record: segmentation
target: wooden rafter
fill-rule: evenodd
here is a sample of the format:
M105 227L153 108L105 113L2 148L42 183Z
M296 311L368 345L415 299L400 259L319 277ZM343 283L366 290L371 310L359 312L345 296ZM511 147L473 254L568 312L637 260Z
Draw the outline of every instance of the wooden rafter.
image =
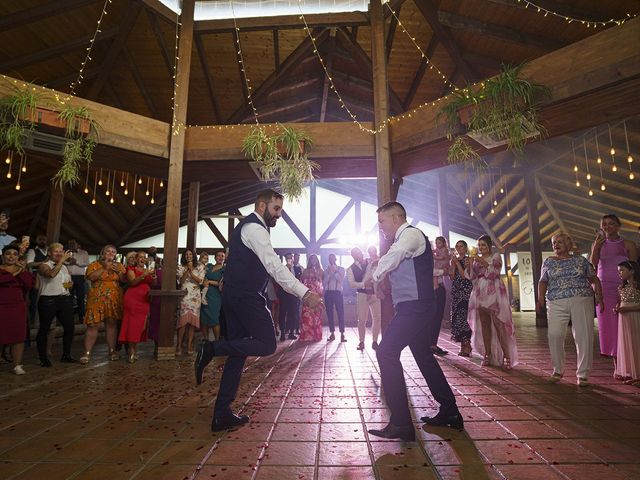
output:
M555 206L553 202L540 182L538 176L534 173L532 173L535 179L535 187L546 207L553 217L555 222L560 230L566 233L572 233L567 227L563 221Z
M32 236L35 234L39 224L42 219L45 210L48 205L51 192L51 189L47 189L41 197L40 201L31 221L28 231L28 235ZM51 188L56 188L52 183Z
M603 17L594 14L585 10L582 4L578 7L574 7L563 2L558 2L550 0L536 0L535 4L548 10L553 11L566 16L593 21L601 21ZM530 8L525 4L518 0L487 0L492 3L493 3L530 11L533 15L537 15L538 13L534 7Z
M89 35L52 47L39 50L33 54L23 55L5 61L0 64L0 71L5 72L9 72L23 67L42 62L46 60L79 50L84 49L89 45L93 35ZM117 32L116 27L106 30L96 37L95 43L103 42L111 39L116 36ZM77 77L77 73L74 75Z
M303 233L291 218L286 212L285 210L282 210L282 217L285 222L291 229L296 236L307 249L310 245L309 241Z
M215 92L214 83L201 36L197 33L194 33L194 38L198 55L205 80L211 103L213 108L214 118L212 119L214 123L216 122L221 123L223 119L221 117L219 104Z
M45 2L38 6L21 10L11 14L0 17L0 31L6 31L14 28L21 27L48 17L64 14L68 14L70 10L89 4L98 2L100 0L58 0L54 2Z
M272 34L273 38L274 58L274 70L279 73L281 61L280 60L279 35L279 29L273 29Z
M119 241L119 245L126 243L129 239L147 220L154 213L161 209L166 201L166 189L161 191L159 195L156 196L154 204L147 207L144 212L138 215L136 219L129 229L120 237Z
M392 51L393 43L398 23L397 19L400 16L401 4L395 9L396 16L392 17L390 21L387 33L386 40L386 45L385 49L386 59L387 63L388 63Z
M403 109L408 110L415 97L415 96L425 74L428 66L428 59L430 59L434 52L438 44L437 37L433 34L425 51L425 57L422 59L403 103Z
M125 108L124 104L110 83L106 83L104 88L106 93L110 96L113 101L116 107L120 109L124 109Z
M173 83L174 67L174 61L173 56L169 54L169 50L167 47L166 40L159 23L157 15L152 12L151 10L147 9L147 14L162 57L168 72L171 83Z
M228 241L227 240L217 227L213 221L209 218L205 218L203 219L205 223L214 235L222 245L225 249L228 245Z
M122 54L128 68L133 77L137 87L142 95L146 105L153 118L159 118L159 113L148 90L145 85L139 70L126 45L123 45L122 50Z
M67 88L73 82L78 78L78 72L73 72L73 73L44 82L44 86L52 89L56 89ZM83 78L85 82L90 79L96 77L101 70L97 67L93 67L83 70Z
M415 0L416 5L430 26L438 40L444 47L459 69L464 78L467 83L472 83L476 78L475 74L471 68L462 57L461 51L448 30L446 30L440 22L438 16L438 12L433 0Z
M241 53L241 46L238 32L235 28L232 32L233 40L237 63L239 75L243 93L244 102L246 107L250 107L249 100L250 92L249 88L248 81L245 69L246 65L243 64Z
M404 4L405 0L389 0L388 2L388 6L392 8L383 7L383 14L385 19L391 16L392 15L391 10L395 11L397 15L398 14L402 5Z
M318 239L316 243L319 246L324 244L328 242L328 240L335 229L348 213L355 204L355 199L351 198L331 222L322 234Z
M335 30L332 30L329 40L328 49L328 53L326 62L326 66L328 74L324 78L322 95L320 112L319 117L319 122L324 122L326 117L326 113L329 90L330 85L329 78L333 73L333 66L335 47Z
M553 51L563 47L566 43L538 35L526 33L519 30L504 26L482 21L477 19L439 10L437 14L439 22L443 25L453 29L461 29L482 35L486 35L516 43L534 46L545 51Z
M101 91L107 81L108 77L120 56L122 50L125 45L126 41L136 22L142 5L136 2L129 5L129 8L125 10L124 17L121 22L118 29L118 34L112 43L106 56L101 65L101 70L96 80L91 85L86 95L87 99L93 100L98 98Z

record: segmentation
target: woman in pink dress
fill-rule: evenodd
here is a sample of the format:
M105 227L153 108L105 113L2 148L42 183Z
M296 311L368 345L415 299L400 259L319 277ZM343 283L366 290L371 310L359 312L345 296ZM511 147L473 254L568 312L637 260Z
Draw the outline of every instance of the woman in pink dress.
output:
M617 304L618 288L621 284L621 280L618 274L618 265L625 260L637 261L637 251L634 243L623 239L619 234L621 223L616 215L610 214L602 216L601 227L597 232L591 251L591 262L597 269L597 275L602 285L604 309L597 312L600 347L601 355L615 358L617 354L618 324L618 317L612 308Z
M320 305L314 308L303 305L302 310L300 333L299 340L316 342L322 340L322 332L323 310ZM301 279L302 283L309 288L311 292L316 293L321 296L323 295L323 272L316 254L309 255L307 268L303 272Z
M124 295L124 313L118 341L121 343L128 343L128 362L133 363L137 360L136 351L137 343L147 341L147 320L150 309L150 304L148 294L151 286L156 280L154 272L146 269L146 252L138 252L135 257L135 266L128 266L126 272L128 283L128 287Z
M469 301L468 322L472 330L472 343L475 350L483 355L482 366L492 365L497 366L502 365L507 371L518 363L514 324L513 324L508 294L505 286L500 277L502 265L502 260L499 253L491 253L492 242L489 236L485 235L478 238L478 250L479 256L472 256L467 265L465 276L472 281L473 287Z

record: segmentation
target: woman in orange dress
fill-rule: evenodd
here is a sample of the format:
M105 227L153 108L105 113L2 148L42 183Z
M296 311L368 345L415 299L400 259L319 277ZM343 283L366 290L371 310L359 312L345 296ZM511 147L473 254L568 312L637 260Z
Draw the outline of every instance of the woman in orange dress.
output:
M117 338L117 322L121 320L123 307L123 294L119 282L126 282L125 268L122 264L115 261L117 251L114 245L106 245L102 250L98 260L88 265L85 276L91 283L91 287L88 292L84 322L87 327L84 344L85 352L80 359L81 364L89 363L91 351L96 342L99 325L105 321L106 329L106 335L110 360L118 360L119 356L115 349Z
M137 252L135 256L135 266L128 266L126 270L128 285L127 289L124 295L124 313L118 340L121 343L128 343L128 362L133 363L137 360L136 351L137 343L147 341L147 321L150 309L150 304L148 293L152 285L156 279L154 271L145 269L147 263L146 252Z

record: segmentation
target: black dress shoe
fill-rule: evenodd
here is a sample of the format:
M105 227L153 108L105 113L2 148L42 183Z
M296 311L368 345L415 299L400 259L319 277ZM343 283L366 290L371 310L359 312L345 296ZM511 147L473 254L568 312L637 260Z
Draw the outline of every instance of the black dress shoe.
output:
M365 346L364 347L364 342L360 342L357 347L357 350L364 350Z
M405 426L397 426L390 423L381 430L372 429L367 431L372 435L383 438L394 439L398 438L405 441L415 441L415 430L413 425Z
M196 358L194 363L194 367L196 382L197 386L201 384L203 380L203 374L204 370L214 357L215 356L213 347L213 343L205 340L203 340L198 348Z
M40 365L43 367L52 367L52 362L47 358L45 358L40 360Z
M75 359L68 355L63 355L60 360L61 363L79 363L79 361Z
M286 336L283 332L283 334L281 334L280 339L281 343L282 342L286 340Z
M443 349L438 346L434 346L436 347L431 347L432 351L434 355L443 356L447 355L448 353L449 352Z
M459 413L452 415L446 415L439 413L433 417L426 417L428 416L421 417L421 421L428 425L433 426L447 426L459 430L464 430L464 423L462 415Z
M236 427L241 426L249 422L249 417L245 415L240 415L230 414L220 417L214 417L211 427L212 431L216 432Z
M345 333L341 333L341 342L347 342L347 340L344 334Z
M297 339L296 334L295 336L293 332L289 334L288 337L289 340L295 340Z
M334 341L335 339L335 335L332 331L330 335L327 340L328 341Z
M372 341L372 348L373 350L377 350L378 346L378 344L375 340L373 343Z

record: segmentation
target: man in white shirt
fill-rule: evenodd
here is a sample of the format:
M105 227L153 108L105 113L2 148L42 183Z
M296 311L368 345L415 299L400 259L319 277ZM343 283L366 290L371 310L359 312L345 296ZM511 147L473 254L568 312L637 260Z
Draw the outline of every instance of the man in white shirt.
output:
M375 262L370 263L365 260L362 252L357 246L351 250L351 255L355 262L347 269L347 279L350 287L356 290L356 309L359 340L358 350L363 350L366 333L366 323L370 311L372 320L372 347L375 351L378 345L377 341L380 333L381 323L381 307L379 298L375 295L373 285L372 274L375 267Z
M344 268L337 265L337 259L335 254L330 254L328 258L329 262L329 266L323 271L323 280L324 296L330 333L327 341L335 341L334 306L338 317L339 328L341 335L341 342L347 342L344 334L345 330L344 315L343 290L343 283L345 276L345 272Z
M79 323L83 323L85 311L85 300L86 282L85 275L86 267L90 264L88 252L80 248L78 242L74 239L68 240L68 250L74 255L69 258L66 264L73 281L73 286L70 292L75 296L78 313Z
M372 279L379 284L388 273L390 280L395 313L376 352L381 374L381 381L387 403L391 411L390 423L384 428L368 430L373 435L385 438L398 438L408 441L415 441L415 431L408 405L406 387L400 355L405 346L409 347L434 399L440 404L439 413L434 417L421 417L429 425L449 426L463 430L463 419L459 411L452 391L429 346L429 326L435 319L435 302L433 286L433 255L427 238L421 231L407 223L405 210L399 202L390 202L377 209L379 226L386 239L394 241L389 250L379 261Z
M258 194L255 204L255 211L240 222L230 236L228 262L225 268L224 287L222 293L223 309L227 319L227 339L215 341L203 341L198 351L194 367L197 385L201 383L205 367L216 356L227 356L213 413L212 431L219 431L245 424L249 421L248 415L235 415L230 407L236 396L245 362L248 356L264 356L274 354L277 345L272 318L266 306L266 301L262 293L270 276L285 290L301 299L309 307L314 308L322 303L322 298L299 282L287 267L281 263L271 244L268 229L275 226L282 213L283 195L271 189L267 189Z

